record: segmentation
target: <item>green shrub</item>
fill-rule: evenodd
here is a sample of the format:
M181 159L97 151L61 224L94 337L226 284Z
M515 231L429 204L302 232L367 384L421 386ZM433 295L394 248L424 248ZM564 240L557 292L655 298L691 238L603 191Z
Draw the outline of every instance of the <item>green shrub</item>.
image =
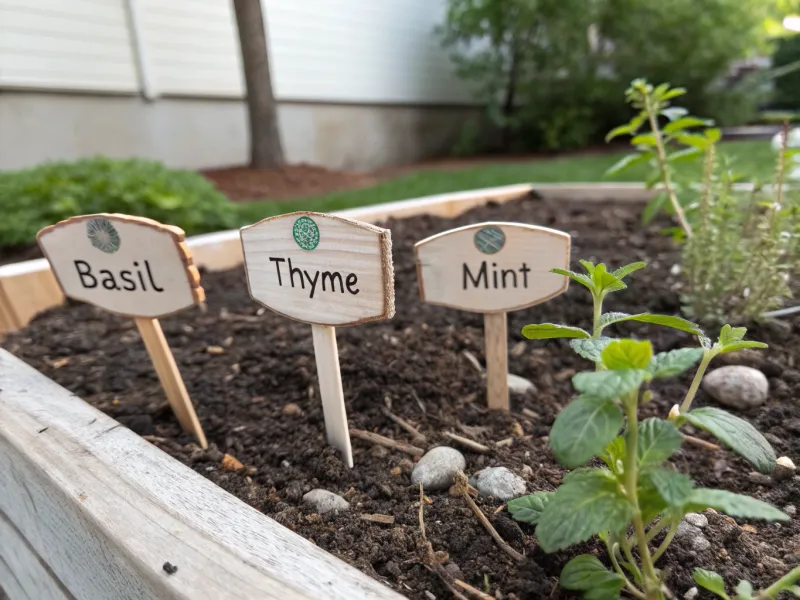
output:
M796 70L775 80L773 104L775 108L790 110L800 109L800 71ZM772 59L774 68L786 67L800 60L800 34L778 39Z
M235 227L233 206L212 184L195 172L171 170L156 162L137 159L123 160L96 157L69 163L48 163L24 170L0 173L0 247L27 245L35 242L35 235L41 228L75 215L104 212L119 213L147 217L183 228L188 235Z

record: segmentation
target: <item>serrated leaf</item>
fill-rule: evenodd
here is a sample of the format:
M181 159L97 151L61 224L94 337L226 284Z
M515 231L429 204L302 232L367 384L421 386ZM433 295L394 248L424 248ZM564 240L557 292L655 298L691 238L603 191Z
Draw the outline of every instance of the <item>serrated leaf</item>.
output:
M634 369L644 369L649 363L653 355L652 346L649 341L640 341L629 339L623 339L619 340L614 340L601 352L601 361L606 368L611 370Z
M610 312L601 316L598 326L601 330L611 324L628 321L633 321L660 325L683 331L697 335L703 334L698 325L680 317L665 315L660 315L645 313L632 315L624 313Z
M691 116L686 116L679 119L672 121L664 126L663 131L664 133L671 134L688 128L702 126L709 126L714 122L712 121Z
M745 349L764 349L769 348L767 344L761 342L751 341L741 341L730 343L718 349L718 354L723 354Z
M702 407L686 413L683 418L696 427L710 433L726 446L749 462L762 473L769 473L775 468L776 456L770 444L759 431L748 422L725 411L714 407Z
M703 348L683 348L662 353L656 354L647 366L647 370L653 378L663 378L675 376L680 374L692 367L700 361L703 355Z
M593 291L594 291L594 284L591 279L587 275L563 269L557 268L552 268L549 272L556 274L563 275Z
M670 469L664 468L655 468L647 471L645 476L649 478L655 488L661 497L668 506L677 507L681 507L690 501L693 488L693 484L690 478L686 475Z
M703 155L702 150L693 147L689 147L674 152L668 155L667 158L668 162L672 163L681 162L689 162Z
M664 193L658 193L647 204L642 214L642 220L643 224L647 225L652 222L652 221L668 200L668 196Z
M578 373L571 379L575 389L583 394L606 400L616 400L636 390L644 382L645 371L632 369L624 370L589 372Z
M672 422L656 418L649 418L639 423L639 443L637 447L637 458L640 468L648 468L661 464L680 448L683 442L683 436Z
M693 572L693 578L697 585L727 600L730 600L725 590L725 584L723 578L716 572L699 568L695 568Z
M515 520L533 525L537 524L546 506L554 494L554 492L540 491L533 494L524 496L511 500L506 504L509 512Z
M550 431L549 444L555 457L559 463L570 469L582 466L603 451L609 442L616 437L623 423L623 416L619 407L611 400L584 396L576 399L559 413Z
M624 463L626 447L625 437L619 436L608 444L603 452L600 456L601 460L609 467L611 471L618 475L623 472L622 466Z
M579 555L569 561L562 570L560 578L560 585L565 589L575 591L588 591L592 590L605 593L614 593L618 594L626 582L620 575L609 570L601 563L597 557L590 555ZM608 596L593 596L600 599Z
M753 586L750 582L745 580L741 580L738 584L735 590L737 594L737 600L752 600L754 591Z
M634 154L630 154L625 156L605 171L604 176L612 176L624 171L633 166L647 161L650 157L649 153L636 153Z
M622 495L615 477L609 471L602 469L589 469L573 473L565 479L548 504L536 529L536 536L542 549L549 553L557 551L587 540L593 535L606 530L619 531L625 528L635 512L633 505Z
M744 327L739 327L735 328L728 324L725 324L721 329L717 342L721 347L735 342L742 341L748 329Z
M590 334L582 329L575 327L546 323L542 324L530 324L523 327L522 331L522 335L529 339L577 338L591 338Z
M598 338L584 339L571 339L570 344L571 348L579 355L595 363L600 362L601 352L613 339L609 337L602 336Z
M612 275L619 279L622 279L628 275L647 266L647 263L641 261L628 264L621 267L612 272Z
M790 517L775 507L767 503L748 496L738 494L724 490L704 488L697 488L692 491L689 501L682 509L686 512L699 512L708 508L712 508L730 516L748 519L755 519L771 521L779 521L788 520Z

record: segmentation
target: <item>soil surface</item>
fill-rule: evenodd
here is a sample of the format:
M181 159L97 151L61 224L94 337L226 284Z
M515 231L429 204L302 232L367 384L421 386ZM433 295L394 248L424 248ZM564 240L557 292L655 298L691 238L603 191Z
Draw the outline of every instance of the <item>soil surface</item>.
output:
M348 469L325 441L310 329L261 309L247 295L243 271L204 274L209 312L187 311L162 323L212 447L204 452L181 432L168 407L133 322L85 305L70 305L39 316L27 329L9 336L4 346L56 381L141 434L169 454L294 531L414 600L452 597L442 580L423 565L418 518L418 490L409 480L415 457L353 439L355 469ZM485 466L506 466L525 478L529 492L555 489L565 473L548 450L547 435L554 418L572 396L571 375L591 367L562 341L526 342L518 331L529 322L553 322L590 326L591 300L578 284L546 304L509 314L510 371L534 382L537 391L512 398L512 413L500 414L485 410L485 383L464 352L483 360L482 316L428 305L419 301L412 245L422 238L461 225L490 220L520 221L562 229L573 235L573 262L582 257L616 266L636 260L648 261L650 267L630 277L631 288L608 299L607 311L679 313L680 280L670 272L678 257L671 241L657 233L664 223L641 227L638 206L619 203L548 202L529 197L506 205L477 208L455 220L427 217L388 222L393 235L397 314L392 320L338 329L341 369L350 426L429 448L450 443L442 434L450 431L492 447L488 455L465 450L468 475ZM451 572L497 599L572 598L557 586L560 569L574 553L601 551L596 541L550 556L538 549L531 527L513 522L498 500L478 497L477 502L509 544L527 557L520 565L500 551L462 499L444 492L427 494L432 503L424 507L425 526L434 550L448 553ZM721 572L731 588L742 578L765 586L800 562L800 516L781 524L747 523L709 512L706 533L710 548L695 550L689 539L676 540L658 566L669 568L669 584L679 598L692 586L691 570L698 565ZM774 445L777 453L800 463L800 319L753 327L748 338L766 341L771 347L756 357L731 355L734 361L751 361L769 377L771 393L766 405L740 415L754 423ZM686 446L673 459L678 468L691 474L698 484L752 495L780 507L800 503L800 478L779 481L758 474L734 454ZM302 504L302 495L317 487L341 494L352 503L349 513L318 516ZM657 381L654 401L643 407L642 416L663 415L684 395L689 377ZM615 334L649 336L658 352L694 344L688 335L653 326L622 326ZM428 441L416 441L386 415L386 410L416 425ZM236 472L223 468L223 452L233 455L245 466ZM391 525L366 521L363 515L393 516ZM701 391L695 405L715 404Z

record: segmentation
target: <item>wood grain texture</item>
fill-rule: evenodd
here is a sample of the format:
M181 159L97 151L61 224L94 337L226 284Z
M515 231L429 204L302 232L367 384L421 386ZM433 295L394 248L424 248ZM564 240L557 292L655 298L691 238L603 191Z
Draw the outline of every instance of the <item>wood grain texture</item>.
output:
M484 317L484 325L486 368L487 396L487 404L490 409L509 411L508 366L507 317L506 313L486 313Z
M172 410L184 431L192 434L203 449L208 447L207 440L183 381L158 319L136 318L135 322L148 352Z
M323 409L327 440L329 444L342 452L344 462L351 468L353 467L353 456L344 400L335 330L335 328L328 326L312 325L312 332L321 398Z
M39 589L21 579L28 572L37 573L36 563L45 567L65 598L84 600L197 600L211 598L222 600L320 600L398 600L402 597L263 515L153 446L4 351L0 350L0 510L28 551L16 555L27 564L13 569L27 595L40 600ZM168 561L179 567L176 573L168 576L161 566ZM0 557L10 553L1 537Z
M394 315L394 279L391 258L391 237L389 231L369 224L322 213L297 212L266 219L240 230L249 291L252 298L264 306L286 317L311 324L345 326L389 318Z
M101 213L74 217L43 229L36 235L39 245L52 267L54 274L65 294L72 298L90 303L115 313L135 317L160 317L175 313L203 300L204 295L187 246L183 242L185 236L181 229L148 219L116 214Z
M566 233L547 228L517 223L485 222L450 230L418 242L414 247L421 298L426 302L458 309L479 312L505 312L526 308L545 301L566 291L568 283L567 277L548 272L554 267L569 268L570 236ZM485 241L481 244L482 234L488 234Z

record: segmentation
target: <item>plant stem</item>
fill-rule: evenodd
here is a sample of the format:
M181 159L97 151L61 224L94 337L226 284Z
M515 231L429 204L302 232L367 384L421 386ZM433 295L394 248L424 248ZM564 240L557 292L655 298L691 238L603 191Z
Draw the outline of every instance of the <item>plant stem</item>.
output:
M602 314L602 306L603 300L602 296L597 295L593 295L593 302L594 306L593 317L593 329L592 338L595 339L599 337L601 332L599 325L600 318Z
M768 588L758 593L756 597L760 600L774 600L779 593L800 580L800 567L796 567L773 584Z
M715 354L710 349L704 349L703 356L696 372L695 376L687 393L681 405L680 410L681 415L688 412L699 388L700 383L711 360L714 358Z
M614 550L608 539L605 542L610 559L615 570L624 580L626 588L631 594L637 598L644 599L645 597L643 593L630 581L622 568L616 558Z
M674 210L679 223L688 238L692 238L692 230L679 203L669 174L668 163L664 146L663 138L657 122L657 118L650 98L645 95L645 108L654 138L657 152L657 158L662 179L666 191Z
M662 556L669 546L677 532L677 523L673 521L669 523L670 529L667 534L665 538L659 547L653 555L653 561L654 563Z

